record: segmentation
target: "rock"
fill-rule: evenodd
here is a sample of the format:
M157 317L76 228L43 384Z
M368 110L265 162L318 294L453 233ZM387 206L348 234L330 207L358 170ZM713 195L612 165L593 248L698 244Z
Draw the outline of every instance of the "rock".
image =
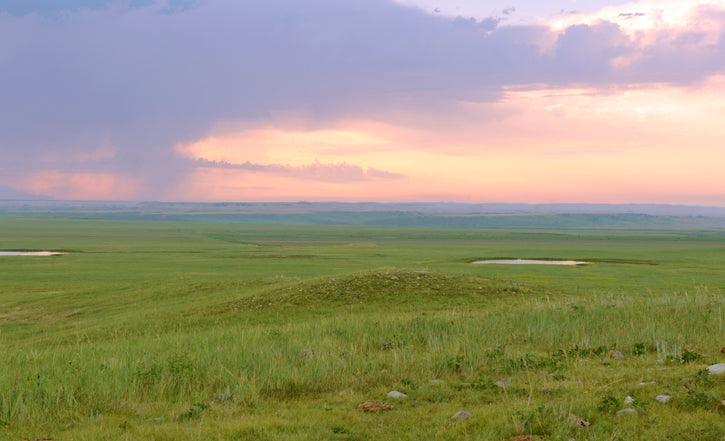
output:
M468 412L464 411L460 411L458 412L451 417L454 419L468 419L472 417L472 416L473 415Z
M393 275L390 279L396 281L400 279L397 276Z
M430 379L430 384L433 385L443 385L444 383L444 381L439 379L432 379L431 381Z
M715 364L708 367L707 368L710 374L715 375L717 375L725 373L725 363L718 363L720 364Z
M573 414L569 414L568 420L568 424L572 427L577 428L587 427L590 426L590 423L582 418L577 416Z
M392 390L394 391L390 391L387 395L387 397L397 399L403 398L407 397L407 395L398 391Z
M357 411L372 412L378 412L382 410L390 410L394 408L392 405L386 403L373 401L367 401L359 404L357 407Z
M616 414L616 416L619 417L631 415L637 415L638 413L635 409L629 408L619 410Z
M645 386L657 384L656 383L655 381L650 381L652 382L641 382L637 385L641 386Z
M388 370L387 369L383 369L379 372L382 374L388 374Z
M610 357L616 359L622 359L624 358L624 354L622 352L615 350L611 350L609 353Z
M672 396L666 395L657 395L655 398L655 400L661 403L666 403L670 401L671 397Z
M496 386L501 387L506 387L511 385L511 381L507 378L503 378L495 383Z
M631 396L627 396L624 400L625 405L626 404L630 404L634 402L634 400Z

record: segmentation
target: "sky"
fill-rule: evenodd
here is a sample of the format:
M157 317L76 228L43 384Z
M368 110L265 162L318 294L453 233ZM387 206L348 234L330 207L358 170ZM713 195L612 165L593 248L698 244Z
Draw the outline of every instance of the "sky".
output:
M725 0L604 1L600 0L181 0L4 0L0 2L0 194L70 200L245 201L421 201L565 203L656 203L725 206Z

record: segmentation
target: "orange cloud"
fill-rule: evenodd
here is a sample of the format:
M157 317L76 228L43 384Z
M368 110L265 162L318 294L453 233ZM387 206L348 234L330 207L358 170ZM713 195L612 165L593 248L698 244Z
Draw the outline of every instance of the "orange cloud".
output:
M666 85L618 88L613 90L510 88L500 102L492 104L460 103L457 114L437 119L434 125L421 116L421 126L396 127L390 124L339 121L333 129L307 131L278 128L249 129L217 135L177 149L181 154L196 159L199 166L180 193L189 199L210 197L215 200L437 200L551 202L578 201L603 202L652 201L686 203L696 195L703 201L722 200L725 177L719 170L725 159L721 144L725 131L721 123L725 101L725 77L714 77L697 88L677 88ZM398 178L392 187L387 179L362 179L392 177L383 170L391 170ZM241 161L225 165L213 161ZM489 117L491 113L502 115L497 120Z
M274 163L298 166L310 163L310 157L336 158L347 155L350 151L361 150L385 149L390 145L388 140L363 129L355 128L305 131L299 130L282 130L275 128L259 128L255 129L225 131L220 134L186 145L177 145L176 149L182 156L197 159L203 158L212 161L223 161L231 163Z

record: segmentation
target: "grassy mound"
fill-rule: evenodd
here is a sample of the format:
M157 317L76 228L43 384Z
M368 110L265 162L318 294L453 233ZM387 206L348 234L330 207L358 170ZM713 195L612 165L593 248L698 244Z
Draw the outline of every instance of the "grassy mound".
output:
M427 305L436 305L465 302L478 302L491 295L528 293L531 289L512 283L508 283L475 276L434 271L385 268L336 276L321 277L284 286L266 290L254 296L236 301L230 305L232 309L242 311L258 311L272 308L295 307L314 307L327 306L384 304L388 307L396 308L423 307Z

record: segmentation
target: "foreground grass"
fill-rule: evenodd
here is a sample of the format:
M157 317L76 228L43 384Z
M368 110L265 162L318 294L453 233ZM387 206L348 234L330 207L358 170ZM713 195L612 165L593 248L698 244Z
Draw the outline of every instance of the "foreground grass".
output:
M725 393L725 379L702 373L707 364L723 361L723 238L709 232L705 241L699 233L586 232L494 233L448 230L428 231L383 229L287 229L186 224L62 221L55 226L44 219L10 220L3 248L74 248L78 253L44 260L0 260L0 341L5 369L0 373L0 439L43 438L76 440L397 439L501 439L530 433L551 439L722 439L725 425L720 414ZM586 268L500 268L467 265L475 257L520 257L595 258L601 262ZM356 412L356 404L367 400L389 401L396 409L379 415ZM587 420L592 426L575 430L566 421L571 412ZM614 413L627 405L638 410L637 416L617 417ZM474 415L468 420L450 419L460 409ZM408 395L398 401L385 397L393 389ZM673 396L667 405L653 400L660 393ZM42 247L38 236L54 243ZM496 386L504 378L510 385Z

